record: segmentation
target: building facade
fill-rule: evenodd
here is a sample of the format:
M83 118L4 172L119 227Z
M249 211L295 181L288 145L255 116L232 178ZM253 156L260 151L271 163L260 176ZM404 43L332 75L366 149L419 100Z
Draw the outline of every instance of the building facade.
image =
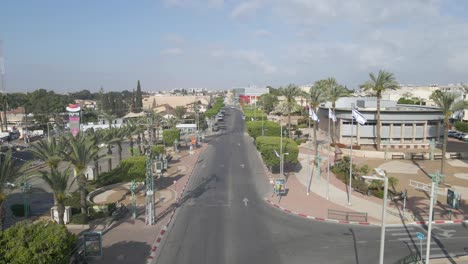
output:
M428 148L431 140L441 141L443 134L443 116L442 111L435 107L411 105L399 105L392 101L381 100L381 141L382 148L387 140L393 148ZM375 145L377 136L377 116L376 99L368 97L346 97L337 101L335 114L338 121L334 124L328 116L328 108L331 105L323 105L319 108L318 115L320 119L319 128L324 131L328 131L328 125L335 126L335 137L339 143L349 145L353 137L353 144L360 145ZM366 124L361 126L352 119L351 111L351 107L355 107L367 120Z

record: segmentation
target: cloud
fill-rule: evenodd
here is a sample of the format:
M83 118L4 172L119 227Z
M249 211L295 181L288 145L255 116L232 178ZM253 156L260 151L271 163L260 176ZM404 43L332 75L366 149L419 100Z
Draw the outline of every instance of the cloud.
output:
M234 7L232 11L231 12L231 17L235 19L243 17L251 14L254 13L263 6L264 1L260 0L247 0L243 2Z
M164 0L164 4L169 7L189 8L194 7L199 7L218 8L222 8L224 5L224 0Z
M185 41L185 40L182 36L172 33L173 34L168 34L163 37L164 41L168 42L172 44L176 44L179 45L184 43Z
M252 32L254 36L261 37L267 37L271 36L271 34L268 30L264 29L260 29L256 30Z
M179 48L169 48L162 50L160 53L163 55L179 55L183 53L183 50Z
M262 52L254 50L232 50L230 51L222 49L217 49L209 51L210 56L214 58L227 60L233 60L241 63L241 64L253 66L255 68L261 70L265 74L272 74L277 72L277 67L270 63Z

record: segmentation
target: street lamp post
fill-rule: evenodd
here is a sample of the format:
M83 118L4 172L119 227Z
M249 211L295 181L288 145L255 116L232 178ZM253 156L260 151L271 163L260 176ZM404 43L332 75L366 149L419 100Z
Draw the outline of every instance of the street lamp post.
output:
M364 178L378 180L383 180L384 182L384 189L383 204L382 213L381 234L380 249L379 256L379 264L383 264L384 258L385 235L386 223L386 210L387 202L388 182L388 178L385 173L386 172L381 169L377 168L374 170L382 177L372 176L361 176Z
M137 184L135 180L132 180L129 188L132 196L132 219L136 219L136 192Z
M438 199L434 200L434 194L435 190L439 183L443 180L445 176L438 171L436 171L436 173L430 175L432 178L431 190L430 197L430 201L429 220L427 236L426 254L425 263L429 264L430 260L430 247L432 226L433 214L433 208L434 202Z

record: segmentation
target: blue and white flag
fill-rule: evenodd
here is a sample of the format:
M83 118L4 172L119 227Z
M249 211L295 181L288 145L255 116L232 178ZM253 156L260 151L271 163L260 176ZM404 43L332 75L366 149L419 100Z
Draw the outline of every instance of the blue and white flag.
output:
M352 109L352 116L356 121L357 122L361 125L364 125L367 121L367 120L360 112L355 109Z
M315 121L318 122L319 120L319 118L318 117L312 109L313 108L309 107L309 118L310 118Z
M333 111L329 108L328 111L329 109L329 119L332 119L334 123L335 121L336 123L336 117Z

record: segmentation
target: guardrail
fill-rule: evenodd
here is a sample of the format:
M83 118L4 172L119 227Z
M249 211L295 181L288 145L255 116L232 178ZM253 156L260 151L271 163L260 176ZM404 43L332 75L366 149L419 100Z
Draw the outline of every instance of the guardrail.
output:
M336 210L328 209L328 218L331 219L349 221L363 222L367 222L367 218L368 214L363 212L349 212Z

